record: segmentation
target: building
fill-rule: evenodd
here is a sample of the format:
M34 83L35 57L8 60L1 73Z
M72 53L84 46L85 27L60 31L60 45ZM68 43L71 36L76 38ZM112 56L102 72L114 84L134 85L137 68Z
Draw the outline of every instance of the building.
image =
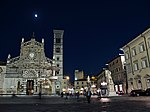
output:
M64 93L68 92L68 90L70 87L70 77L68 76L64 76L62 82L62 90Z
M128 92L129 92L134 89L144 89L150 88L150 28L148 29L139 35L128 43L122 47L123 52L124 50L125 58L125 62L127 72L128 88Z
M80 79L74 81L74 84L75 92L79 92L80 94L84 94L84 91L85 93L90 85L91 93L93 94L97 94L97 81L96 83L97 79L97 78L93 76L91 77L88 76L88 77L84 76L84 78ZM89 77L89 79L87 78Z
M6 63L1 61L0 62L0 94L3 94L4 92L3 87L5 74L6 72Z
M20 55L16 57L12 57L9 53L7 60L6 67L6 71L4 77L3 86L2 90L3 90L5 94L13 94L11 93L20 94L25 94L29 95L42 93L43 94L59 94L62 88L61 87L63 75L63 61L62 56L63 58L62 41L63 31L61 30L54 30L54 42L53 59L49 59L49 58L45 56L44 42L43 38L41 43L36 41L34 35L32 36L30 41L25 42L23 37L22 39L20 51Z
M58 68L59 67L60 70L56 72L56 77L57 75L58 79L56 82L56 92L59 93L61 92L63 87L61 86L63 82L62 83L63 77L63 73L64 75L63 70L63 38L64 30L56 30L52 31L54 32L54 38L53 53L53 60L55 60L55 64Z
M84 72L83 71L75 70L74 75L75 73L75 80L82 79L84 78Z
M126 93L127 93L127 87L128 87L127 83L126 79L127 81L126 75L127 77L125 67L125 59L124 55L120 55L116 57L115 58L108 62L108 68L111 72L111 74L115 87L116 94L117 93L121 93L119 92L123 93L121 92Z
M114 89L114 83L111 76L111 72L107 69L105 68L98 74L97 79L97 88L99 92L100 90L101 95L104 96L115 96L116 95Z

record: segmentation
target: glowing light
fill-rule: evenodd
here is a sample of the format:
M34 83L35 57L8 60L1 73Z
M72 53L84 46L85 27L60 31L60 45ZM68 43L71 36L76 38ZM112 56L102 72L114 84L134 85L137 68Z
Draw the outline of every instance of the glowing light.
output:
M66 79L69 80L71 78L68 76L66 76Z
M38 16L36 13L35 15L36 19Z

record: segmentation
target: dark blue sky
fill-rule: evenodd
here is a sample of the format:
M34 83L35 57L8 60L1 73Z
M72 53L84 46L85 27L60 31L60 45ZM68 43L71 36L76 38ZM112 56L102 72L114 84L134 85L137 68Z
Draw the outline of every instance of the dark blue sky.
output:
M36 40L40 42L43 36L45 40L45 51L47 57L52 58L53 38L53 29L62 29L65 31L64 34L64 73L73 75L75 69L84 70L86 74L93 75L97 74L104 67L107 62L116 56L120 53L119 48L121 47L144 31L150 26L150 4L148 0L98 0L98 2L91 0L91 2L87 0L81 2L81 0L74 2L72 1L68 2L64 0L58 1L46 0L48 1L40 0L6 0L0 3L0 60L5 61L9 53L14 57L19 55L20 49L21 38L24 37L26 42L31 39L32 32L35 32ZM34 18L34 13L38 13L38 18Z

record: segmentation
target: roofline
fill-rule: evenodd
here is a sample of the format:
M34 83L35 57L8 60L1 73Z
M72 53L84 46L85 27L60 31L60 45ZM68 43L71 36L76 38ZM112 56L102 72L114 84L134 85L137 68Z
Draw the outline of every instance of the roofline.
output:
M144 32L140 34L129 42L125 45L122 47L120 48L124 49L126 46L131 44L142 36L149 32L150 32L150 28L148 28L148 29L144 31Z

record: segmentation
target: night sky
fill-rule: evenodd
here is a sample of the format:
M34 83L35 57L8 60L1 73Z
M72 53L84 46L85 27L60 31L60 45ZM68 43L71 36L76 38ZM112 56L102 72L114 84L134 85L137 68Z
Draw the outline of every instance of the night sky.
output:
M6 0L0 2L0 60L5 62L9 53L10 53L12 57L18 56L20 52L20 46L22 37L24 37L26 42L30 40L33 32L35 32L35 39L41 42L43 36L45 40L45 50L46 56L52 59L53 41L53 29L61 29L65 31L64 34L64 73L67 74L73 75L75 69L83 70L87 75L95 75L101 71L105 64L120 53L123 53L118 49L147 29L150 25L150 4L148 0L98 0L98 2L91 0L91 2L87 0L81 0L75 0L75 2L72 0L67 1L63 0L58 1L54 0L46 0L48 1L40 0ZM38 17L36 19L33 15L37 13Z

